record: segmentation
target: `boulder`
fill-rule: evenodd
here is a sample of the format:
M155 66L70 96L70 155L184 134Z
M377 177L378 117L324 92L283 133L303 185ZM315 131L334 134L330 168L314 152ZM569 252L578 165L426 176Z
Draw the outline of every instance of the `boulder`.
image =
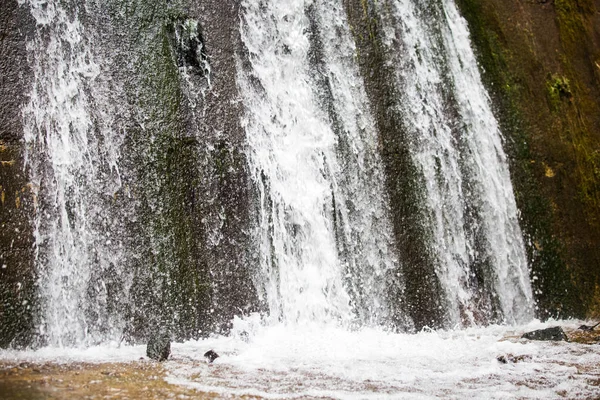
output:
M569 341L567 336L561 327L557 326L525 333L521 337L530 340L556 341Z
M170 354L170 337L168 333L164 333L153 334L150 338L147 345L146 355L150 358L159 361L166 361Z

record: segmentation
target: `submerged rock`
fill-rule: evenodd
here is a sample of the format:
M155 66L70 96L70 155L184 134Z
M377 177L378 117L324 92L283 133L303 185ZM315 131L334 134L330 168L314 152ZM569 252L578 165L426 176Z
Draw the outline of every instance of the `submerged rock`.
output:
M207 362L212 363L215 359L219 357L219 356L215 351L211 350L208 350L204 355L204 357L209 361Z
M160 333L151 336L148 342L147 346L146 355L150 358L159 361L166 361L170 354L170 336L166 333Z
M585 331L590 331L590 332L594 330L599 324L600 326L600 322L590 326L586 325L582 325L577 329Z
M517 356L510 354L506 354L508 355L501 355L497 357L496 356L497 361L503 364L514 363L516 363L524 361L528 361L532 358L531 357L527 355L517 355Z
M561 327L557 326L525 333L521 337L530 340L558 341L569 341L567 336Z

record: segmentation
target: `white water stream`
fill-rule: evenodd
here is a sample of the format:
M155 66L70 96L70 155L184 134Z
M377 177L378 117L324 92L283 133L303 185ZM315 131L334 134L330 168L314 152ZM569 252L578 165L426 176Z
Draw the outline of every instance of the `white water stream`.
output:
M311 49L308 15L304 12L310 4L303 1L272 2L268 5L245 0L242 38L248 50L252 71L239 74L239 83L247 111L246 126L253 177L259 188L261 199L260 222L256 233L261 239L261 271L256 280L261 294L268 303L271 319L295 323L311 322L348 324L356 318L361 323L384 322L387 312L383 291L386 284L385 277L399 262L391 249L391 236L381 163L377 154L377 136L354 56L355 49L341 5L326 1L313 3L319 32L312 32L323 44L322 52L324 71L320 71L331 92L331 105L338 125L335 133L330 116L323 108L323 97L318 94L316 64L309 61Z
M480 205L485 242L485 249L493 269L493 286L498 295L504 322L511 324L528 322L533 316L533 299L528 266L522 234L518 222L518 213L508 167L507 157L503 149L502 138L498 124L491 111L489 98L483 86L469 38L466 21L462 18L452 0L444 0L443 5L444 25L442 30L460 114L464 123L463 137L462 141L467 144L466 153L472 157L465 157L472 176L474 191L481 196Z
M389 200L385 191L385 177L380 157L378 136L366 93L356 60L356 50L343 5L334 0L313 1L315 21L318 28L318 36L323 46L323 73L329 85L333 112L338 123L336 152L339 166L334 176L332 185L335 189L338 248L342 254L341 265L345 272L346 284L353 301L353 310L360 325L388 324L392 307L404 314L404 304L391 304L384 293L391 287L398 292L404 289L403 279L395 273L400 263L394 248L393 233L390 220ZM413 326L410 319L405 314L402 323L407 330Z
M39 323L39 333L50 346L68 346L96 343L104 337L119 315L109 315L106 310L107 289L103 281L94 279L95 275L107 268L118 266L122 250L120 239L111 237L111 227L118 226L116 215L109 215L107 206L121 184L117 162L122 137L111 130L110 120L117 110L108 109L107 102L102 101L103 91L101 68L95 61L89 40L75 12L69 14L59 3L40 0L29 0L27 4L36 22L36 35L27 45L34 78L29 102L23 110L27 165L29 169L35 200L34 232L36 245L36 265L39 275L38 285L42 312Z
M258 229L261 245L260 273L257 277L260 293L268 303L272 319L296 322L348 320L351 313L348 296L343 286L343 272L340 267L334 233L333 206L334 175L338 167L334 149L336 139L316 101L311 81L308 54L310 45L306 32L307 22L303 1L270 2L266 4L245 0L242 35L252 66L252 73L260 82L260 88L254 87L251 81L242 74L239 79L248 115L245 126L249 144L253 178L259 187L261 208Z
M439 7L408 0L395 0L380 6L386 33L386 45L390 63L395 65L397 91L402 98L399 110L406 120L412 158L424 176L429 223L433 238L432 243L438 263L436 273L446 293L448 317L452 324L480 323L491 318L494 308L501 313L499 320L508 323L524 323L533 317L533 297L530 286L529 273L506 157L503 150L499 128L490 108L490 101L483 86L469 39L466 22L458 13L453 1L443 1ZM458 116L453 113L449 96L454 97ZM478 278L484 281L483 285L477 283Z

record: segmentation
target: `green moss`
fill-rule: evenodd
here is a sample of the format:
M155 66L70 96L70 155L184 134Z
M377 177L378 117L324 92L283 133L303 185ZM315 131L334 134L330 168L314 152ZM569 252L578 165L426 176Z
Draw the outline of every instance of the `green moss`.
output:
M556 111L558 110L559 106L562 101L569 101L573 95L571 89L570 84L568 79L564 77L556 75L552 75L552 76L548 78L546 82L547 94L549 103L551 110Z
M564 43L569 43L570 46L580 44L578 42L582 37L582 33L586 31L586 25L585 16L593 15L595 11L591 0L555 0L554 5L561 34L561 37Z

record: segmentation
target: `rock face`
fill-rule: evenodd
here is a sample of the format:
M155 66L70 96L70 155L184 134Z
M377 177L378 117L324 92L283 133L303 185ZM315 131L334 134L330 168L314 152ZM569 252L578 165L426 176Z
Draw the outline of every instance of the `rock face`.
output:
M522 335L522 338L530 340L555 341L569 341L567 336L561 327L552 327L549 328L528 332Z
M150 337L147 346L146 355L150 358L159 361L163 361L167 360L170 354L170 336L166 333L160 333Z
M29 218L33 211L32 187L29 183L24 167L23 127L21 121L21 106L26 101L27 83L31 72L27 64L26 51L26 36L34 24L16 0L9 0L2 3L0 11L0 253L0 347L21 347L31 344L34 331L34 317L36 306L36 274L34 270L32 228Z
M512 180L521 217L521 226L526 236L533 281L539 317L594 316L600 313L600 143L598 132L600 117L600 2L587 0L523 1L515 0L456 0L469 25L471 40L476 49L484 81L495 104L510 155Z
M135 238L127 248L140 248L141 257L132 257L137 284L132 289L134 321L126 336L134 341L147 336L146 327L154 324L169 325L174 340L197 338L213 331L226 331L234 315L253 309L257 301L248 268L251 249L249 233L251 188L243 149L245 136L240 121L241 110L237 97L235 55L239 48L238 7L234 1L208 0L199 2L180 2L185 8L163 2L155 6L138 6L134 18L124 18L125 28L116 37L134 38L128 47L117 45L106 57L113 60L116 50L124 60L134 54L142 68L123 78L126 94L132 104L133 123L128 124L124 167L136 202L130 236ZM118 6L110 18L123 18ZM157 283L163 287L173 287L177 290L155 290ZM97 9L95 15L104 15L105 9ZM146 119L154 122L147 127Z

